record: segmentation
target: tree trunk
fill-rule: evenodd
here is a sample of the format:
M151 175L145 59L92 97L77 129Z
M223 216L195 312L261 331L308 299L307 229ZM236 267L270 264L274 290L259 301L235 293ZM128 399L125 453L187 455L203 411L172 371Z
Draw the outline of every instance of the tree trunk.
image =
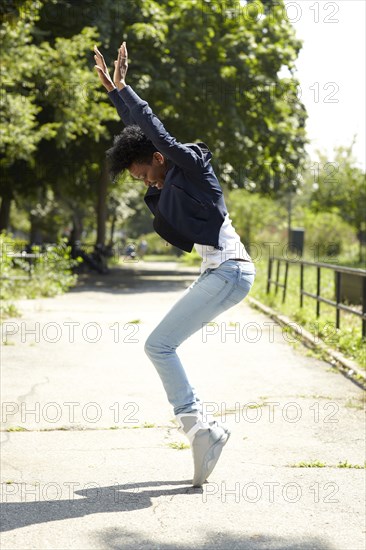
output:
M359 261L361 265L364 263L364 252L365 244L363 241L362 237L359 237Z
M97 244L105 245L106 235L107 206L107 194L109 182L109 176L106 159L103 163L103 165L98 187L97 210Z
M117 217L115 211L114 212L112 218L111 224L110 235L110 245L113 245L114 239L115 226L117 219Z
M251 233L250 228L248 228L248 230L246 234L247 244L245 247L249 255L250 255L251 251L251 239L250 241Z
M71 241L73 245L77 241L81 241L82 237L83 225L83 218L79 211L74 211L73 214L73 226L71 234Z
M0 211L0 232L4 230L8 231L9 225L10 212L12 197L9 193L9 195L5 195L2 197Z
M31 225L30 234L30 243L33 245L39 245L43 244L43 240L42 221L36 216L30 215L30 221Z

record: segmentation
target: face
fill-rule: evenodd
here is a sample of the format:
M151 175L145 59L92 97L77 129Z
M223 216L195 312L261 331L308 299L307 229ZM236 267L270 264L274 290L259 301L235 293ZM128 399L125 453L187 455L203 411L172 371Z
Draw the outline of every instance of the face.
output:
M162 189L164 185L165 176L167 171L167 163L165 158L160 152L155 152L153 155L152 164L140 164L134 163L130 166L129 171L132 176L137 179L144 181L146 186L155 187Z

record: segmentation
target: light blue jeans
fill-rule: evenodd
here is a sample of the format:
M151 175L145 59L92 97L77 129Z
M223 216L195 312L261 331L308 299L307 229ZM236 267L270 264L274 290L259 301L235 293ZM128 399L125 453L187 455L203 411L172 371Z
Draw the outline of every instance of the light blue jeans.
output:
M215 268L208 268L185 290L182 296L172 307L147 339L144 350L154 365L161 379L169 401L174 409L174 415L201 410L201 403L193 386L189 383L186 373L176 352L177 347L190 336L223 312L241 302L248 294L253 284L256 271L253 263L233 260L227 260Z

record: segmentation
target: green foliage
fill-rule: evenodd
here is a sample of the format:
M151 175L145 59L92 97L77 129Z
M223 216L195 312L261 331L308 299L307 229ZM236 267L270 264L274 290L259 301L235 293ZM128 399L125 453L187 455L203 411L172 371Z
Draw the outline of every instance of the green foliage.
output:
M101 93L99 84L93 71L88 67L87 60L98 37L95 29L84 27L79 34L68 39L57 37L53 46L46 42L42 42L40 46L43 50L48 63L43 62L39 68L37 80L40 92L37 99L44 109L48 109L50 118L55 121L57 131L55 137L57 146L63 148L79 138L86 137L92 142L97 142L103 137L109 137L105 122L113 119L118 120L115 110L109 102L99 100L106 99L105 93Z
M283 0L273 3L250 0L245 7L235 0L223 2L203 2L199 0L182 0L178 3L170 0L138 0L134 2L116 2L112 0L100 0L97 11L92 3L84 2L77 5L70 0L62 0L56 4L48 3L41 13L41 19L38 25L51 44L54 36L69 38L80 33L85 26L98 28L106 58L110 66L122 39L128 42L130 57L128 82L147 100L169 129L181 141L205 140L212 150L219 175L229 174L228 185L255 185L257 189L269 193L292 184L304 154L306 113L303 105L296 97L298 83L293 74L301 43L287 18ZM284 69L289 73L286 78L278 76Z
M55 246L48 246L46 252L42 252L39 247L33 246L32 253L36 255L31 264L26 259L14 258L13 254L20 251L19 241L2 231L0 239L1 286L0 290L1 312L2 316L10 316L18 313L12 302L20 298L34 298L40 296L54 296L64 292L76 284L77 276L72 273L72 269L78 262L70 257L71 250L63 239Z
M63 215L70 219L84 215L90 205L94 206L97 183L102 171L107 140L111 137L105 122L119 119L106 94L101 92L98 80L88 63L94 43L98 41L97 29L83 26L77 34L68 38L58 37L51 43L43 40L37 25L44 6L42 2L27 1L18 11L3 19L0 32L4 42L3 67L3 99L1 106L2 124L0 128L2 139L1 151L2 155L0 193L4 197L14 198L25 208L31 211L31 222L43 230L42 215L37 218L37 211L44 210L48 195L52 193ZM49 219L58 215L54 209L49 214Z
M123 227L129 239L136 240L142 238L140 235L151 231L152 227L152 216L144 201L144 195L146 192L146 188L142 183L132 179L128 172L125 172L114 184L108 197L108 207L110 215L115 218L116 226Z
M296 464L292 464L291 467L302 468L322 468L327 466L325 462L322 462L318 460L314 461L308 462L303 461Z
M72 269L78 262L70 257L71 251L71 247L66 245L66 239L55 245L48 245L46 253L42 253L40 247L36 246L32 247L32 252L39 255L35 263L32 279L31 287L27 292L27 297L46 296L53 296L63 293L76 284L77 279L77 275L73 274Z
M147 250L149 254L172 254L174 247L171 245L166 246L165 242L160 236L154 232L149 233L141 235L139 240L146 240L148 246Z
M332 211L324 212L314 212L309 208L301 208L294 216L294 224L302 226L305 230L305 242L306 252L312 257L314 261L319 261L324 258L332 262L332 258L336 260L339 255L350 249L351 246L357 244L357 236L355 231L344 219L341 213L336 208Z
M51 189L63 216L80 225L91 216L104 161L104 153L111 136L119 128L115 123L118 119L93 69L92 47L95 42L101 45L110 65L122 38L130 44L130 65L128 80L162 118L170 131L182 141L205 140L214 153L214 161L219 177L230 186L246 186L267 192L283 187L294 180L294 171L303 156L305 110L294 94L297 83L291 74L301 45L284 13L282 0L269 8L268 3L255 2L265 17L261 19L233 0L223 3L186 0L180 2L145 0L117 3L111 0L100 0L97 10L93 3L67 0L29 1L8 3L1 30L4 40L5 101L3 107L3 124L4 183L0 190L3 196L10 193L20 204L30 201L33 212L46 203L47 190ZM139 195L135 196L116 186L107 209L114 227L124 226L133 239L150 230L151 217ZM286 67L290 70L288 79L279 78L279 71ZM43 226L34 215L31 226ZM130 208L137 215L129 215Z
M14 250L15 241L4 233L0 233L0 309L1 317L6 317L19 313L12 301L15 284L15 280L11 278L13 274L12 260L9 254Z
M227 206L235 228L249 252L254 249L254 245L258 245L258 235L266 228L272 236L285 227L286 219L286 212L274 201L257 193L250 192L243 189L234 189L228 195ZM273 241L273 237L269 239Z
M341 461L338 463L337 468L343 468L360 469L365 469L366 467L366 461L363 465L361 464L351 464L346 460L342 462Z
M319 166L314 167L314 175L313 192L311 198L311 206L314 211L329 210L336 208L341 212L343 219L358 230L366 226L365 218L366 204L366 194L365 175L361 169L356 166L356 162L352 152L353 142L350 147L336 147L334 151L334 159L330 162L323 153L319 153Z
M191 253L184 252L182 256L180 257L180 261L186 265L193 266L200 266L202 262L202 258L201 257L194 248L193 248Z
M171 448L177 450L183 450L188 449L190 448L189 444L182 442L171 442L167 445Z
M342 146L334 148L333 159L329 160L325 154L318 151L318 162L309 162L304 174L303 199L299 201L299 206L308 205L313 212L318 213L322 212L337 213L341 219L354 229L354 233L359 241L359 263L365 262L365 252L362 247L361 232L366 233L366 221L365 217L366 205L366 187L365 174L357 164L352 152L354 140L349 147ZM333 230L330 222L323 233L328 236L328 232Z
M326 467L345 468L358 469L362 469L366 468L366 463L362 464L351 464L346 460L342 462L341 460L336 466L330 465L318 460L309 462L303 461L296 464L289 465L290 467L297 468L322 468Z
M320 317L316 318L316 300L306 297L304 299L303 308L300 308L300 268L298 263L290 265L288 275L288 283L285 303L282 303L282 288L275 295L275 287L271 286L270 294L266 294L267 280L267 258L263 258L256 263L256 278L250 296L269 306L277 312L287 316L296 323L306 329L313 336L315 343L319 338L328 346L343 353L348 358L358 363L364 369L366 365L365 356L365 342L362 336L361 318L342 311L340 319L340 329L335 328L335 320L336 312L335 308L323 303L320 308ZM321 295L330 300L335 301L335 279L334 274L331 270L323 269L321 275ZM317 280L315 268L309 266L304 269L304 289L308 292L315 294ZM281 267L279 282L284 283L284 265ZM289 340L298 341L299 337L293 334ZM274 272L271 278L276 278ZM338 265L342 265L341 260Z
M152 255L147 254L145 255L144 256L144 261L147 262L173 262L177 261L177 256L175 255L164 255L160 254L158 255L150 254Z
M34 80L41 65L46 62L43 47L37 49L32 43L32 31L38 18L38 14L41 3L29 1L25 3L20 17L16 22L4 20L0 28L0 37L2 44L1 78L2 82L2 100L0 104L0 150L2 157L1 166L11 165L15 160L23 159L27 161L31 160L41 140L55 135L55 125L53 120L41 125L36 117L42 109L36 103L37 91Z

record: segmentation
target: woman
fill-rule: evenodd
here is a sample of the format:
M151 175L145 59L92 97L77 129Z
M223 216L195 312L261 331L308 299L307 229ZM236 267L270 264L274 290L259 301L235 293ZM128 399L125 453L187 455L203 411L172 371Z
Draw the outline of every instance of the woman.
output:
M222 190L210 162L212 155L206 143L181 143L169 134L146 102L139 97L126 82L128 63L126 42L119 49L112 81L103 57L95 45L94 52L98 75L126 127L119 136L115 137L113 146L108 152L111 172L114 177L127 169L133 177L142 180L148 188L144 200L154 216L153 226L156 232L169 243L187 252L195 248L202 258L201 274L184 292L180 299L168 312L146 341L145 351L157 370L182 431L190 441L194 463L193 486L200 487L211 473L230 434L229 430L213 420L209 421L204 417L200 400L188 379L176 351L177 347L190 336L221 313L239 303L249 292L255 277L255 267L233 227L227 211Z

